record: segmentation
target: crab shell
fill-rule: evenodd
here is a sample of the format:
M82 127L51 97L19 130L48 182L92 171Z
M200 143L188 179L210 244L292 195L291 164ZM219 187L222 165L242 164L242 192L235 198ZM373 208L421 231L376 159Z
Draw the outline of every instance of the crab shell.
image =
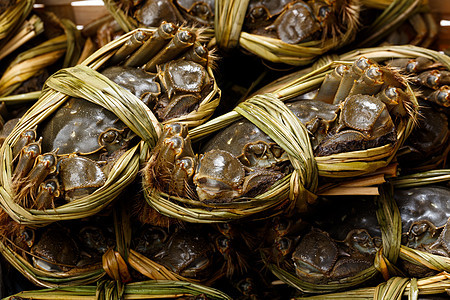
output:
M193 278L203 279L211 275L214 268L214 247L205 234L197 230L192 230L180 229L169 236L162 249L154 255L154 260L159 263L167 267L174 272L183 276Z
M186 18L187 19L191 18L195 22L205 25L213 25L214 21L215 0L176 0L177 5L182 9Z
M293 260L297 276L309 282L317 284L324 284L328 282L353 276L366 269L372 266L376 250L375 245L370 235L364 230L354 230L348 233L346 239L342 242L338 242L330 238L329 234L316 228L314 228L304 235L292 254L292 260Z
M97 105L82 99L71 98L51 116L38 126L37 130L25 131L13 149L13 153L17 153L18 161L14 170L13 183L16 189L16 202L25 203L31 196L38 209L47 209L55 206L54 202L61 194L60 188L63 188L65 200L70 201L85 196L105 183L108 170L104 168L108 160L113 161L112 157L126 148L132 135L128 136L129 131L121 121L112 113ZM38 135L43 137L36 142L32 141Z
M144 2L142 6L141 6L135 11L134 16L137 21L145 27L158 27L163 21L170 22L176 24L183 23L184 19L181 15L178 10L174 5L172 0L149 0Z

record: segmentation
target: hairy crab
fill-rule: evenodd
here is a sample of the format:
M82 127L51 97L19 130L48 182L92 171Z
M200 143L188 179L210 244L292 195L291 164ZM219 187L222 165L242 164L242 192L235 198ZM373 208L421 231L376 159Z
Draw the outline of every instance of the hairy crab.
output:
M125 12L136 20L140 27L157 27L164 21L179 24L188 23L189 25L196 24L200 24L204 26L212 26L214 22L214 18L215 0L209 0L196 1L190 0L132 0L128 1L123 1L119 4Z
M402 222L402 245L446 257L450 256L447 230L450 214L448 203L450 192L449 188L441 186L426 186L403 189L395 189L394 198L397 204ZM339 240L344 239L347 233L356 230L364 230L373 240L375 245L381 245L381 234L376 215L376 207L373 200L369 198L353 197L346 206L334 202L329 204L322 217L315 221L316 225L328 232L331 237ZM403 260L400 260L399 264L405 272L414 277L423 277L432 275L436 272L424 266Z
M129 147L134 134L111 112L95 104L79 98L71 98L50 117L34 129L24 131L13 148L14 163L13 174L13 186L16 203L22 203L26 208L48 209L56 206L60 203L69 202L87 195L104 184L111 164Z
M147 225L138 230L137 234L133 235L131 243L132 249L147 257L153 261L162 265L172 272L184 277L205 282L213 282L222 266L220 263L220 255L217 250L214 243L212 231L207 229L193 226L186 228L179 227L166 229L160 227Z
M145 172L147 182L164 192L183 197L198 199L203 202L226 203L240 197L254 197L266 190L290 171L287 153L256 126L247 120L239 120L219 132L203 145L200 151L201 155L197 158L193 151L187 129L179 125L167 125ZM293 100L285 105L300 119L310 133L315 156L324 156L344 152L368 149L397 142L396 126L393 121L407 116L406 107L409 103L409 99L397 74L365 58L360 58L351 67L339 66L335 69L347 70L337 84L330 84L327 78L316 95L316 100ZM339 99L335 104L323 102L326 93L330 102Z
M114 64L122 59L124 64L107 67L100 72L116 83L128 90L144 102L155 114L160 121L164 122L188 114L197 110L200 104L213 89L214 81L206 69L211 63L211 57L208 50L198 42L198 36L191 31L170 23L163 22L151 36L146 36L141 32L136 33L135 39L141 40L142 46L135 53L127 56L120 53L127 51L120 49L112 59Z
M349 4L349 1L333 0L295 1L279 0L275 1L257 0L251 0L247 9L246 18L243 26L251 33L277 38L287 43L294 44L311 40L324 39L330 36L335 36L343 30L337 21L342 13Z
M11 221L7 224L2 224L2 232L6 230L8 231L3 233L9 238L1 241L7 245L12 242L11 247L16 254L24 257L30 265L39 270L59 274L63 272L74 274L88 270L101 269L101 257L107 250L115 245L114 226L111 219L107 216L98 216L76 222L70 221L51 225L42 228L34 229L18 225Z
M325 284L353 276L372 266L376 252L379 247L379 240L372 238L366 229L353 229L349 231L339 230L342 235L338 238L321 229L319 224L312 224L297 216L282 216L273 220L264 232L264 243L261 248L265 263L272 264L278 268L294 271L297 277L306 282L320 285Z

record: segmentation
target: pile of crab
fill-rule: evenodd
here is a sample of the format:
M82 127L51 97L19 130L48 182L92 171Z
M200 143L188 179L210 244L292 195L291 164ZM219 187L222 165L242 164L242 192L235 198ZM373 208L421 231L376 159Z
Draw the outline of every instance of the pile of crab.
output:
M317 64L282 77L277 73L251 90L227 86L227 76L212 68L216 60L207 37L208 30L198 29L192 24L212 25L218 5L211 1L112 1L142 25L155 27L132 30L104 45L75 67L59 70L48 78L35 105L12 114L0 107L3 124L0 136L0 251L7 262L32 284L53 289L17 295L25 299L59 295L106 298L247 299L286 299L295 298L332 299L360 294L412 295L414 291L444 293L450 286L450 244L448 232L450 188L447 158L449 150L450 59L435 51L404 47L364 49L320 60ZM245 31L290 44L322 42L346 30L338 21L353 1L258 1L249 1L242 25ZM219 98L234 102L219 106ZM247 68L241 61L232 68ZM220 64L233 63L227 57ZM294 20L300 17L307 25ZM236 107L227 112L226 105Z

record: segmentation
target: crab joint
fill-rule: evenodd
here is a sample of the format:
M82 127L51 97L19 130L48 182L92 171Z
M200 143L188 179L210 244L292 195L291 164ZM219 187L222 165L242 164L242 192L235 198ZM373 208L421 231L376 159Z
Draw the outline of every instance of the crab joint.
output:
M178 29L178 27L172 23L163 22L158 28L142 46L133 54L130 57L125 63L125 66L134 67L140 66L147 62L150 56L151 58L162 49L174 36Z

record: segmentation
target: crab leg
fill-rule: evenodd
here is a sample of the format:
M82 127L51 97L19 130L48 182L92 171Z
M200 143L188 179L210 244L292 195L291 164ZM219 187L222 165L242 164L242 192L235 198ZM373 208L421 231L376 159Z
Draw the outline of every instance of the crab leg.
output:
M353 86L354 82L358 79L369 66L374 63L368 59L364 57L362 57L355 61L349 70L343 74L341 82L335 96L333 103L338 104L345 100Z
M33 142L21 149L19 156L19 160L17 165L13 173L12 180L13 184L16 188L20 188L20 182L28 173L32 168L34 164L36 159L41 153L41 145L42 137L39 141Z
M156 72L157 68L156 67L157 65L162 63L174 59L178 55L194 44L196 38L194 34L189 31L181 29L183 30L179 30L175 36L169 43L166 47L157 54L145 65L144 70L152 72Z
M446 85L444 85L437 90L431 93L429 96L425 97L426 100L429 101L433 102L441 106L446 107L450 107L450 87Z
M57 157L55 152L51 152L40 155L36 158L36 162L34 166L29 173L27 177L25 185L19 194L27 193L30 191L34 192L45 179L48 175L56 170Z
M355 81L348 95L363 94L374 94L378 93L382 86L384 82L383 77L383 73L377 65L372 65L368 67L358 80Z
M148 34L142 31L138 31L132 35L128 40L128 41L121 46L114 55L110 58L109 62L112 66L119 63L141 46L144 41L148 39Z
M344 73L348 72L348 66L344 65L338 65L331 73L327 74L314 100L316 100L331 104L336 94L338 89Z
M185 59L193 61L203 66L204 67L206 67L208 63L208 52L207 48L202 45L198 42L196 42L193 47L188 50L184 56Z
M27 130L23 132L22 133L18 142L14 145L13 150L13 158L15 159L20 153L22 149L23 148L33 142L35 142L37 134L36 135L36 130L35 128L33 129Z
M449 85L450 83L450 72L442 70L443 71L435 70L429 70L431 71L427 71L423 72L417 76L417 82L422 85L435 89L439 88L440 85Z
M43 209L47 209L53 207L54 207L54 200L58 198L60 195L60 190L58 181L56 179L52 178L47 180L40 184L37 197L36 196L37 209L41 210Z
M388 108L389 112L395 115L406 116L407 112L404 106L405 101L407 101L407 96L405 92L398 87L388 86L380 91L375 97L379 99L384 103L385 103Z
M158 28L142 46L125 62L125 66L134 67L140 66L147 62L149 58L155 56L174 36L178 29L177 26L172 23L163 22Z

